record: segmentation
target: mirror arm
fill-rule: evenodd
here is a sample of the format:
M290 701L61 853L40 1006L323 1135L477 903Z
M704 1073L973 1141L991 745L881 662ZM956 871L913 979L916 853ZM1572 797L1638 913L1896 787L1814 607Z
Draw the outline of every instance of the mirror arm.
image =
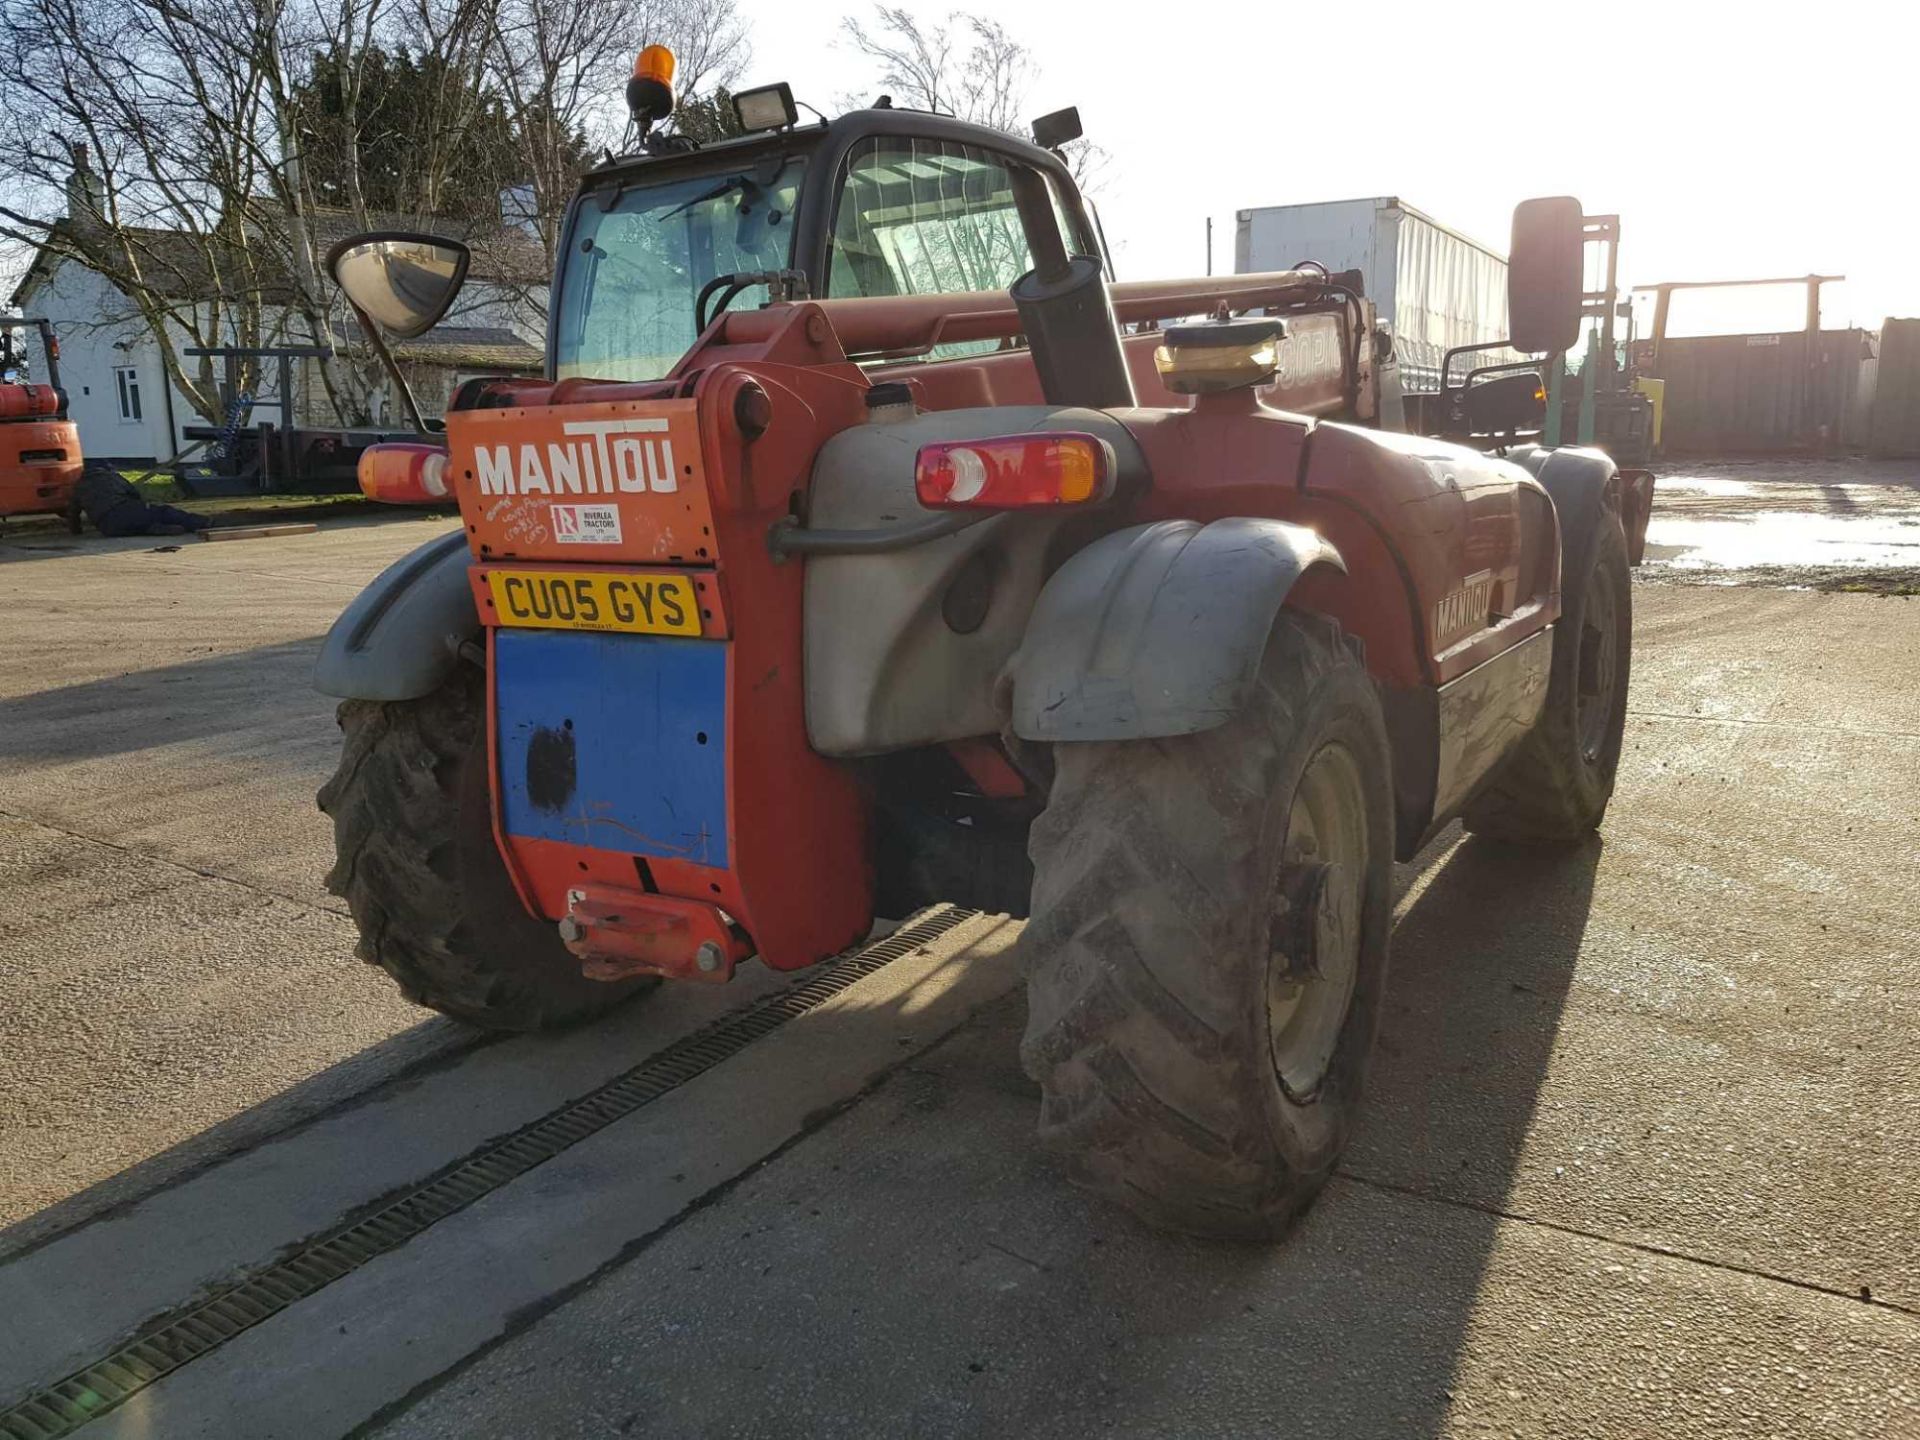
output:
M343 291L343 296L352 310L362 330L396 388L416 432L423 435L429 433L413 392L374 321Z

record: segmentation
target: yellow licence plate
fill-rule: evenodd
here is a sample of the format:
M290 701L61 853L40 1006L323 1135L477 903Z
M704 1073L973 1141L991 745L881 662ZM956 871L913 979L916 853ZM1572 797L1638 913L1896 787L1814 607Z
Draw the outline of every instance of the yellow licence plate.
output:
M684 575L517 571L489 571L487 579L499 621L508 626L697 636L702 633L700 610L693 581Z

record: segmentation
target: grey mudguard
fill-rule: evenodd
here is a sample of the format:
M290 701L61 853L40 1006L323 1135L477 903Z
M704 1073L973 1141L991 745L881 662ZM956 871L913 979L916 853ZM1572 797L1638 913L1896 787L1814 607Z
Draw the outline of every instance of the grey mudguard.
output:
M464 530L457 530L414 550L381 573L344 611L328 633L315 665L313 683L319 692L341 698L394 701L418 698L438 688L457 662L456 645L481 629L467 575L470 558Z
M1013 684L1012 729L1023 739L1046 742L1119 740L1196 733L1224 723L1248 698L1276 615L1294 581L1316 564L1346 570L1337 550L1303 526L1262 518L1233 518L1213 522L1167 521L1134 527L1106 535L1075 554L1046 582L1009 670Z
M1508 457L1533 474L1552 499L1561 533L1563 584L1567 575L1584 575L1591 549L1609 498L1616 485L1617 470L1613 461L1597 448L1568 446L1552 449L1530 445L1515 448Z
M1076 506L994 515L966 530L886 553L809 556L805 561L804 660L808 738L819 753L840 757L870 755L998 732L1005 719L994 688L1023 639L1048 573L1048 548L1061 526L1076 517ZM907 419L850 426L825 442L815 460L807 524L820 529L869 530L935 514L918 506L914 479L917 450L929 442L1062 431L1092 433L1110 446L1119 485L1126 494L1146 489L1147 467L1130 432L1104 412L1041 405L926 412ZM946 618L947 598L969 572L988 581L986 614L972 628L956 629Z

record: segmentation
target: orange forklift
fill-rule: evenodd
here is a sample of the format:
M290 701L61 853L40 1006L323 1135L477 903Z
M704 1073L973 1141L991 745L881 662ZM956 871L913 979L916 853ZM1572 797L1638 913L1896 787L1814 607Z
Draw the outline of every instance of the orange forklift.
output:
M15 515L64 512L83 465L77 424L68 417L67 397L59 382L59 345L47 320L0 317L0 520ZM32 326L38 330L46 368L46 383L30 383L21 378L25 360L18 347L17 332Z

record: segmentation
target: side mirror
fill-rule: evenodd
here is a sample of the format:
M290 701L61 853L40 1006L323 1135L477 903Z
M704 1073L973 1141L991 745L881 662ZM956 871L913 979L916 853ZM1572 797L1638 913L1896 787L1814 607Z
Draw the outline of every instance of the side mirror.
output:
M1083 130L1077 107L1068 107L1035 119L1031 128L1035 144L1042 148L1055 150L1083 136Z
M1514 212L1508 267L1509 338L1514 348L1526 353L1557 352L1571 349L1578 340L1584 292L1584 211L1579 199L1564 196L1524 200Z
M355 308L399 339L421 336L445 315L462 286L471 255L461 242L426 234L379 232L350 236L329 250L326 266Z
M1546 394L1543 380L1537 372L1525 371L1492 377L1470 385L1460 395L1460 412L1467 434L1484 435L1510 434L1539 428L1545 414Z

